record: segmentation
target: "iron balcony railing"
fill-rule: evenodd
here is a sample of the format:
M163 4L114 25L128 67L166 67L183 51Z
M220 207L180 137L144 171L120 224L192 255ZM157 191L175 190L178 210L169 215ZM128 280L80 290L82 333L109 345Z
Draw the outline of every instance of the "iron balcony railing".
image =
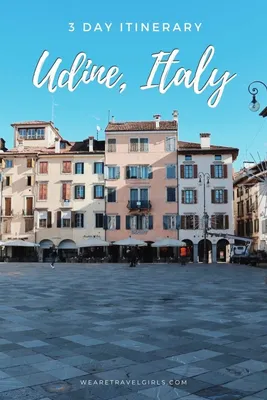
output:
M152 206L150 200L129 200L127 206L129 210L140 210L151 209Z

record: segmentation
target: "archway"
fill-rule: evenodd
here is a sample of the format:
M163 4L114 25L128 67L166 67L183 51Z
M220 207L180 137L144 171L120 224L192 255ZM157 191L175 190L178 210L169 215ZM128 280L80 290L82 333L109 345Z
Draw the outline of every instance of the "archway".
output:
M204 239L203 239L199 241L198 246L198 254L199 262L203 262L204 258ZM207 238L206 242L207 254L207 258L209 264L212 260L212 243Z
M78 252L77 246L76 245L74 241L69 239L65 239L60 242L58 246L58 256L60 261L63 262L69 262L72 257L76 257Z
M40 254L42 262L46 262L50 261L51 251L52 250L50 250L53 245L53 243L52 241L48 239L44 239L39 243L40 245L40 250L43 252Z
M194 258L194 246L192 241L188 239L183 239L182 241L186 243L187 248L189 248L190 252L190 261L193 262Z
M229 241L223 238L218 241L216 246L217 248L217 257L216 255L217 262L227 262L229 257L229 248L230 246Z

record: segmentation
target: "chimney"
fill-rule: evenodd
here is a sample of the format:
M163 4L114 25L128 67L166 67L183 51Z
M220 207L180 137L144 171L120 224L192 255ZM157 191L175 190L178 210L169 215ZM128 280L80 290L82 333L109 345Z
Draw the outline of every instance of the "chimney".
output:
M94 151L94 137L92 136L90 137L89 138L89 151L90 153Z
M23 151L24 150L24 146L23 139L22 138L18 138L18 147L17 145L18 151Z
M156 129L159 129L159 126L161 115L157 114L152 117L155 119L156 125Z
M178 111L176 110L174 110L172 114L173 118L174 121L178 121Z
M200 136L200 140L201 148L204 149L209 149L210 147L210 134L208 133L201 133Z
M113 123L115 123L115 118L116 117L112 116L111 121Z
M55 140L55 153L60 153L60 141L58 137L56 137Z

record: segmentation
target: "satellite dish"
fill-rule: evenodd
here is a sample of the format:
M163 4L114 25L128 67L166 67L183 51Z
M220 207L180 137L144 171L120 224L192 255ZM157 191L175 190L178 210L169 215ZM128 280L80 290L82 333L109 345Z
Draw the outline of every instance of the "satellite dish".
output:
M102 130L101 129L97 124L96 130L97 129L98 132Z

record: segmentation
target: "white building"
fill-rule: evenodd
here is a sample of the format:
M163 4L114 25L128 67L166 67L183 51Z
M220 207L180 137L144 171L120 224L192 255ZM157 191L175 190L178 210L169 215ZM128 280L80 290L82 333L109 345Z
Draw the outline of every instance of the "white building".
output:
M191 255L193 262L203 261L204 249L204 225L203 221L204 211L204 195L205 199L206 211L208 215L208 228L213 232L220 234L234 234L233 201L233 174L232 163L237 157L238 153L238 149L220 146L214 146L210 144L210 134L202 133L200 136L200 143L184 142L178 141L178 167L179 213L181 217L181 224L179 232L179 239L184 241L191 247ZM229 261L231 240L208 236L207 239L207 247L209 262L225 261Z

